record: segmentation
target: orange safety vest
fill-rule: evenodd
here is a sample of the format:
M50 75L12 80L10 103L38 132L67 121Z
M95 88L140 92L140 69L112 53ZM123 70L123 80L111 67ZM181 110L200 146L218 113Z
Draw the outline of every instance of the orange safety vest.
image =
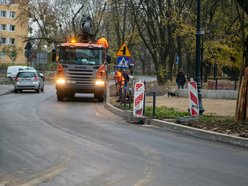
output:
M117 71L115 76L116 80L117 81L119 85L123 86L125 81L125 79L120 71Z
M103 45L106 50L109 46L107 39L103 37L101 37L101 38L97 40L97 44Z
M106 77L106 69L105 64L102 64L98 69L96 73L96 77L99 78L105 79Z
M64 70L63 66L59 63L57 65L57 74L56 72L57 76L61 76L64 75Z

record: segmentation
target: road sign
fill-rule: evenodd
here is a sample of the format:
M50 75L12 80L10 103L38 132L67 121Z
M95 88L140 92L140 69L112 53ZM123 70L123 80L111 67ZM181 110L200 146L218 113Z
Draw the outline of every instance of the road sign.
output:
M116 56L120 56L131 57L131 54L126 44L124 43L120 48L116 54Z
M144 83L140 82L137 82L135 85L134 92L134 96L133 111L133 115L138 117L142 117L143 113L143 109L144 95L145 88Z
M197 83L195 81L191 80L192 81L188 82L188 86L189 102L189 107L191 116L198 116L199 114L199 103L198 98Z
M30 50L31 48L32 50L32 46L30 42L28 41L24 49Z
M128 68L129 64L129 60L131 60L127 57L121 56L119 57L118 58L118 63L117 68Z

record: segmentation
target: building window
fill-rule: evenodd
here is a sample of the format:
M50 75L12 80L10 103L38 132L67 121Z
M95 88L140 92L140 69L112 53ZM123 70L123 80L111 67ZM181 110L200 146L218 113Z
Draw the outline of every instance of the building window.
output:
M15 18L16 14L14 11L10 11L10 16L11 18Z
M7 42L6 38L1 38L1 42L0 40L1 44L6 44L6 40Z
M2 30L6 30L6 25L5 24L1 24L0 30L1 29Z
M15 31L15 25L10 25L10 31Z
M0 51L0 58L5 58L6 56L5 52L4 51Z
M0 0L0 4L7 4L7 1L5 0Z
M15 43L15 38L10 38L9 43L10 45L14 45Z
M1 16L2 17L6 17L6 11L1 11L0 17Z
M14 4L14 0L0 0L0 4Z

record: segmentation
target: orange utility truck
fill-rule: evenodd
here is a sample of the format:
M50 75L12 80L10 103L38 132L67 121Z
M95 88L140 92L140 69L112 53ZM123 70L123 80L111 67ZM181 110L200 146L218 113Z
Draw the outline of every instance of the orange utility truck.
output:
M87 32L83 32L82 34L72 40L65 43L60 43L56 48L53 53L52 60L57 62L56 83L56 88L57 100L60 101L67 97L74 97L76 93L94 93L94 98L98 99L99 103L104 101L105 90L107 78L107 63L111 63L111 58L107 55L106 50L102 45L98 44L90 39L91 34Z

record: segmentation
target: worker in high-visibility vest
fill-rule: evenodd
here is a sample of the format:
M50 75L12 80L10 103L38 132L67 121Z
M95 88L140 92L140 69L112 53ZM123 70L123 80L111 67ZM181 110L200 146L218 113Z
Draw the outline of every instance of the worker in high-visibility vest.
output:
M118 70L115 72L116 88L116 94L119 94L120 92L120 88L124 88L123 87L125 83L125 80L120 69L116 69Z
M106 49L108 49L109 45L107 39L103 36L102 36L97 40L97 44L103 45L102 46Z

